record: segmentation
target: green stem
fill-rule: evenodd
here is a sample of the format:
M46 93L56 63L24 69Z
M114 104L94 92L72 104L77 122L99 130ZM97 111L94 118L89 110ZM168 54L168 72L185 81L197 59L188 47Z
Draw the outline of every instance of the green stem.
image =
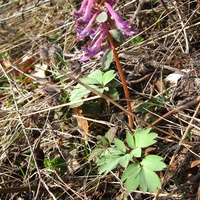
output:
M131 102L130 101L130 97L126 81L122 68L122 67L119 60L118 54L115 47L113 40L113 39L110 33L108 31L108 38L111 45L113 51L114 57L117 67L120 77L122 82L123 88L125 95L127 107L129 112L132 112ZM133 116L128 114L127 113L130 128L133 129Z

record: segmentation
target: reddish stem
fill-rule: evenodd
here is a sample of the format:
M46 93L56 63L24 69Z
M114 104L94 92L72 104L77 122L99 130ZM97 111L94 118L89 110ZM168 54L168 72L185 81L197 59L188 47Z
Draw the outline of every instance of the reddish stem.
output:
M129 112L132 112L131 102L130 101L130 97L126 81L122 68L122 67L119 60L118 54L115 47L113 40L113 39L110 33L108 31L108 38L111 45L113 51L114 57L117 67L122 83L125 95L127 107ZM133 116L128 114L127 113L130 128L133 129Z

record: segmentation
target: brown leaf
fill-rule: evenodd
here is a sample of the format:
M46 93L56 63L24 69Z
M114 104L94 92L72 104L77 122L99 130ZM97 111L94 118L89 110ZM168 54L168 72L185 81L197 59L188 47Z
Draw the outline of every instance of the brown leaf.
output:
M82 113L82 110L79 108L75 108L74 107L73 112L75 115L75 117L78 123L78 125L82 132L82 136L87 140L89 139L88 134L87 136L89 129L89 128L88 122L84 117Z
M200 159L196 159L198 160L194 160L190 165L189 168L193 168L197 166L199 166L200 169Z

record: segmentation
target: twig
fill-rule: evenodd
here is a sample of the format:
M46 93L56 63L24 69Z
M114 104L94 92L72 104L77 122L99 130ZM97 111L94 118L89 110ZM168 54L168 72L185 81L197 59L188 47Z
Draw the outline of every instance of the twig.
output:
M4 188L0 188L0 194L7 194L14 193L23 192L36 191L38 190L38 186L20 186L18 187L14 187ZM44 191L46 190L45 188L41 186L40 189L40 191Z
M200 95L198 98L192 101L187 104L183 105L185 106L179 106L181 107L185 107L186 109L185 105L190 105L186 107L188 107L192 105L196 105L194 104L199 103L189 123L186 130L185 131L182 137L177 146L176 150L175 150L168 166L162 179L162 184L165 180L166 182L166 178L168 174L170 168L175 159L175 158L181 147L191 127L191 125L195 117L199 110L200 106ZM156 194L153 200L157 200L158 197L161 191L161 189L159 189Z
M200 96L197 97L197 98L192 101L185 104L176 108L177 109L174 109L168 112L156 120L150 125L153 126L154 126L161 121L170 116L173 114L185 109L194 105L200 102Z
M131 25L135 19L136 18L144 3L144 0L140 0L140 2L135 12L134 13L134 14L130 20Z
M184 189L185 187L195 182L196 180L197 182L199 178L200 180L200 173L197 173L196 175L192 177L185 183L181 185L176 189L170 193L170 194L165 197L165 199L167 199L171 198L173 194L174 194L180 190Z
M37 164L37 161L35 156L34 151L31 145L28 135L26 131L26 129L23 122L22 123L22 119L19 111L18 105L17 103L15 94L13 90L13 86L11 81L1 64L0 63L0 67L3 72L9 83L12 94L13 95L14 103L17 115L18 115L18 118L22 128L24 134L27 142L29 146L32 158L33 158L34 162L39 178L39 183L37 187L38 188L36 194L35 198L33 199L37 199L41 182L42 182L42 183L46 190L47 190L54 200L56 200L55 196L52 193L49 189L49 188L46 184L44 180L42 179L41 174L39 168Z

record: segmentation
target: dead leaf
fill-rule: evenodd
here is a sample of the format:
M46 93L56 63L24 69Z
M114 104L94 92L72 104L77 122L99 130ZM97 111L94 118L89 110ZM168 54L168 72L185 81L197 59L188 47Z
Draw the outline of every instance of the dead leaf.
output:
M196 159L198 160L194 160L190 165L189 168L193 168L197 166L199 166L200 169L200 159Z
M89 127L88 122L84 117L82 113L82 110L79 108L75 108L74 107L73 112L75 115L75 117L78 123L78 125L82 132L82 136L87 140L89 140L88 131L89 131Z

